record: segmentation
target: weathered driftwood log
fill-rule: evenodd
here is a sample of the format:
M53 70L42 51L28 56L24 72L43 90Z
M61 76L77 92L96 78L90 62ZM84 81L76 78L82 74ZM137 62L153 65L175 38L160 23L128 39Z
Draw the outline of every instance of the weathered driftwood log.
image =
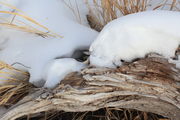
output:
M96 68L89 68L85 69L79 73L73 73L68 75L61 83L58 87L51 91L43 89L33 89L30 94L16 104L10 108L8 110L5 114L0 117L0 120L4 120L15 119L26 115L33 114L45 111L51 110L55 110L73 112L94 111L103 108L107 107L126 108L135 109L143 111L155 113L172 119L173 120L180 120L180 70L170 63L164 58L156 56L157 57L148 57L144 59L141 59L132 63L124 65L121 67L116 69Z

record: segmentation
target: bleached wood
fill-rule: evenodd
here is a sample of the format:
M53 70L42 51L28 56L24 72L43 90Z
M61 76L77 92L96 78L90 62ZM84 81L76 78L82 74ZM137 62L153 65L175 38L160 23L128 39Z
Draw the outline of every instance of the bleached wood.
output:
M174 64L169 63L165 58L158 56L152 56L137 61L132 63L128 63L116 69L98 68L89 68L85 69L79 73L72 73L67 76L61 83L58 87L51 91L43 89L34 89L30 94L13 106L9 108L7 113L0 117L0 120L12 120L26 115L33 114L45 111L52 110L56 110L69 112L73 112L94 111L103 108L107 107L126 108L134 109L149 112L155 113L172 119L173 120L179 120L180 116L180 70L176 68Z

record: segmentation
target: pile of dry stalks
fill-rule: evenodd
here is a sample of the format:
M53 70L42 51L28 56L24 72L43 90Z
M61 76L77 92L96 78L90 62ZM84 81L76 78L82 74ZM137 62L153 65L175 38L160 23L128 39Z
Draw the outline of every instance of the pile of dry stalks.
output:
M34 86L28 82L29 76L30 75L26 72L16 69L10 65L7 64L1 61L0 64L0 83L3 83L3 85L0 85L0 106L10 106L17 102L18 101L27 94L29 90Z

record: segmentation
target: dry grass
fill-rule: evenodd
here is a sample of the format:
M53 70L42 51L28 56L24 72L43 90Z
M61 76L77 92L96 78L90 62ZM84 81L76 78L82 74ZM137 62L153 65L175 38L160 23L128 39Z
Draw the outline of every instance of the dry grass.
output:
M0 83L3 85L0 85L0 106L2 105L9 106L15 103L21 99L22 97L26 95L33 86L28 82L29 76L29 74L23 71L18 70L13 67L12 66L7 64L3 62L0 62Z
M16 69L11 65L9 65L1 61L0 62L0 83L3 85L0 85L0 106L5 105L5 106L9 106L17 102L18 101L28 93L32 87L35 87L33 85L28 82L29 76L29 74L23 71ZM63 37L59 35L55 33L54 33L48 29L48 28L41 24L36 21L32 18L27 15L22 11L14 6L11 5L0 1L0 4L5 6L14 10L13 12L11 11L0 11L0 14L7 14L11 16L12 17L0 17L0 26L7 27L11 29L14 29L22 31L39 35L43 37L61 37L61 38ZM23 19L24 22L20 21Z
M179 1L177 0L171 0L170 2L167 0L163 0L159 1L156 5L152 6L151 7L151 2L153 2L153 0L93 0L93 3L91 3L91 0L86 0L87 7L89 8L89 14L87 17L90 24L92 28L96 29L97 31L101 31L101 30L106 24L115 19L121 16L144 11L149 10L163 9L165 8L171 10L178 10L177 5Z
M1 61L0 62L0 106L5 105L5 106L9 106L17 102L18 101L28 93L32 87L35 87L33 85L28 82L29 76L29 74L28 73L14 68L13 65L9 65ZM11 17L5 17L1 16L0 19L0 26L5 27L7 27L11 29L14 29L22 31L39 35L43 37L61 37L61 38L63 37L51 31L46 27L27 15L22 11L14 6L11 5L0 1L0 4L12 9L14 11L5 11L1 10L0 13L1 14L6 14L10 16ZM24 22L20 21L23 20Z
M0 1L0 4L5 6L14 10L13 12L11 11L0 11L0 14L7 14L13 16L12 18L8 17L10 18L5 18L1 17L0 20L1 20L0 25L1 26L3 26L19 30L24 31L29 33L33 33L44 37L49 37L47 36L54 37L58 37L62 38L62 36L57 34L53 32L43 25L39 23L35 20L27 15L22 11L14 6L11 5ZM20 19L22 19L26 21L27 23L22 22Z
M148 113L135 110L124 109L112 108L104 108L99 110L91 112L76 112L78 113L67 112L49 111L42 113L38 115L32 115L26 116L20 119L21 120L27 120L27 119L31 120L35 119L46 120L170 120L163 117L152 113Z
M11 65L9 65L1 61L0 62L0 84L1 82L0 89L0 106L5 105L5 106L9 106L15 103L21 99L22 97L26 95L33 86L28 82L29 76L29 74L23 71L16 69ZM51 36L56 37L57 35L53 33L44 26L37 22L35 20L28 16L20 10L15 7L11 5L0 1L0 4L12 9L18 12L4 11L0 11L0 14L6 14L14 16L11 18L13 19L9 19L6 17L0 17L0 26L9 27L7 28L15 29L31 33L36 34L43 36ZM17 17L19 17L22 19L24 19L31 23L44 29L49 32L44 32L33 27L25 23L20 21Z
M82 23L82 19L80 13L79 7L77 1L78 0L74 0L75 4L75 8L73 5L71 0L63 0L64 4L71 10L75 17L78 23L79 22L81 25Z

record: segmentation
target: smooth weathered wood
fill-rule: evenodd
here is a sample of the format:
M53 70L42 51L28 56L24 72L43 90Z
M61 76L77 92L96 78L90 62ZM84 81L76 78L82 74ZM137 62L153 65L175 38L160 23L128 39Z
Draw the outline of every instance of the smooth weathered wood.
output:
M38 113L43 111L54 110L73 112L94 111L103 108L107 107L126 108L135 109L143 111L150 112L162 115L172 119L173 120L179 120L180 116L180 70L176 68L173 64L169 63L165 58L158 56L152 56L131 63L127 63L119 68L115 69L99 68L93 68L93 67L84 69L81 73L72 73L67 76L61 83L58 87L51 91L43 89L34 89L30 94L13 106L9 108L7 113L0 117L0 120L4 120L15 119L26 115Z

